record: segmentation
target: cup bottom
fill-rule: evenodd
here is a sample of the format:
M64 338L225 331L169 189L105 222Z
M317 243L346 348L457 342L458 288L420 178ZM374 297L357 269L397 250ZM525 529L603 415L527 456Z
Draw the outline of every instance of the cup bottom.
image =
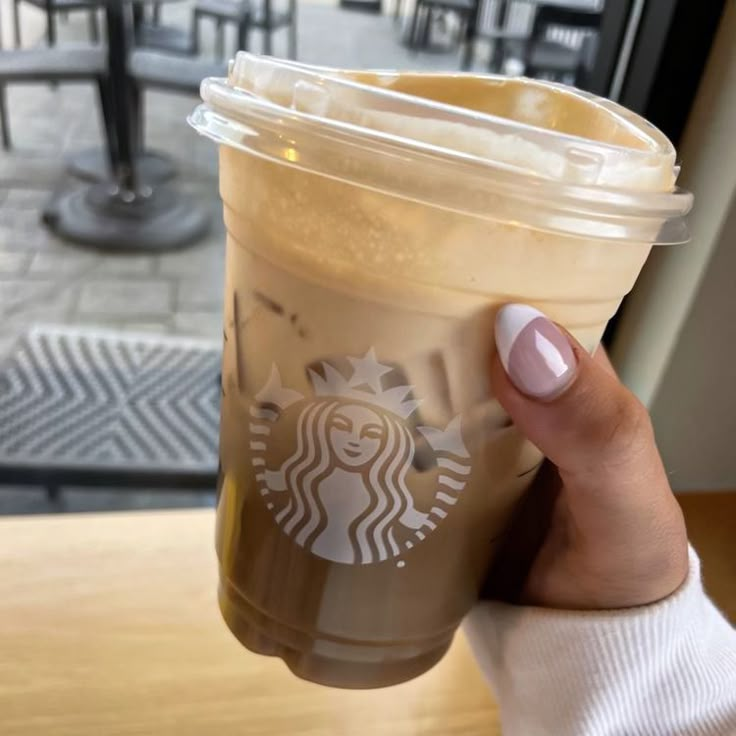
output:
M221 576L218 597L220 610L227 626L240 643L252 652L263 655L280 657L294 674L302 679L327 686L350 689L369 689L390 686L409 680L427 671L443 657L452 642L453 632L421 642L397 644L352 643L348 641L309 636L275 622L249 604L228 580Z

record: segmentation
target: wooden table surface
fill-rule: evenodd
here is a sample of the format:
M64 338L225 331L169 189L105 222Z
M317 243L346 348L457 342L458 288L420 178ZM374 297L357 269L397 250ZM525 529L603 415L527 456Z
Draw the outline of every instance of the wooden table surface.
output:
M458 636L449 654L432 671L406 684L375 691L340 691L300 681L279 660L253 655L240 646L222 623L216 603L216 565L213 547L214 513L210 510L0 518L0 736L106 736L110 735L245 736L406 736L499 735L496 707L462 636Z
M105 736L109 734L163 735L375 736L434 735L495 736L500 734L496 707L460 634L444 660L426 675L403 685L376 691L339 691L298 681L280 661L250 654L236 643L220 620L215 600L215 562L213 550L213 512L206 510L7 518L0 519L0 735ZM694 542L704 561L706 582L720 606L736 619L735 550L736 494L695 494L682 498Z

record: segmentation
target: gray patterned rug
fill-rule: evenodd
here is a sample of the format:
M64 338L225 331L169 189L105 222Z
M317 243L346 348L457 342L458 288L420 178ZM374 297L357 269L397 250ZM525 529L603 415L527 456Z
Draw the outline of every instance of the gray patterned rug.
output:
M13 483L124 485L214 488L218 449L220 345L209 341L57 327L36 327L21 339L0 365L0 482Z

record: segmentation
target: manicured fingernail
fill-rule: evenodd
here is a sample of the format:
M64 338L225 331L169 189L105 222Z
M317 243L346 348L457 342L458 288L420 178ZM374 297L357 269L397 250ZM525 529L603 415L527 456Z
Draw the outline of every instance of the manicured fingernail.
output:
M567 337L540 311L523 304L508 304L501 308L496 316L495 339L500 359L510 379L521 392L533 398L548 399L555 397L571 382L576 370L576 359Z

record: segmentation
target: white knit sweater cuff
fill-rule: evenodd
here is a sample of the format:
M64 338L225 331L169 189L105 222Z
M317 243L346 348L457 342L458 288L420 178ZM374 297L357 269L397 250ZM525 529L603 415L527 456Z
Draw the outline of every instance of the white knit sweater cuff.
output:
M700 578L700 562L691 549L689 577L675 593L660 602L639 608L604 611L569 611L486 602L477 605L465 621L466 632L477 659L493 687L499 701L505 736L620 736L661 736L715 734L736 734L736 633L704 594Z

